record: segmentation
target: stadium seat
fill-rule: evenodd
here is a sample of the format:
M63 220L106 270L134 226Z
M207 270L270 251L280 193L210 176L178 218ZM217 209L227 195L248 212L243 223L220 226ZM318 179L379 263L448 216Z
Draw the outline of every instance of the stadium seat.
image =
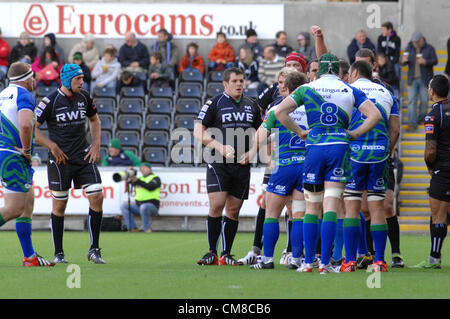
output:
M109 114L113 115L116 111L116 100L112 98L95 98L94 101L97 108L97 112L100 114Z
M48 154L49 150L47 148L38 146L40 147L34 147L34 153L33 155L37 154L40 157L41 161L42 164L46 164L48 160Z
M100 148L100 160L99 162L101 163L104 157L108 155L109 155L108 150L108 148L103 146L101 147Z
M108 147L110 142L112 138L112 133L109 131L103 131L102 129L101 133L101 137L100 141L101 146L105 146Z
M244 95L252 98L256 98L258 97L258 93L256 88L252 89L246 88L243 91L243 93Z
M176 115L174 120L175 126L175 128L185 128L191 131L194 129L194 125L196 118L196 116L192 115Z
M116 131L115 137L118 138L121 143L122 146L138 147L139 145L140 135L138 132L134 131L125 131L120 130Z
M117 129L120 130L133 130L140 131L142 127L142 119L141 115L135 114L120 114L117 119Z
M224 87L222 83L216 82L210 82L207 84L206 93L207 98L210 98L220 94L224 91Z
M141 80L141 81L145 82L147 78L147 73L145 72L132 72L133 76L136 76L140 78Z
M178 130L176 130L171 132L171 140L174 146L175 145L193 146L195 141L195 139L192 133L190 132L185 132Z
M170 129L170 118L168 115L158 114L148 114L146 120L146 128L150 130L162 130L169 131Z
M165 165L167 160L167 151L165 148L159 147L148 147L144 148L142 153L143 155L143 160L152 164L156 164Z
M95 87L93 92L93 96L96 97L105 97L116 98L116 92L115 88L101 87L103 88L97 87Z
M101 129L103 130L107 130L111 132L114 130L114 118L112 115L108 114L100 114L98 115L101 122Z
M209 81L212 82L222 82L223 76L223 71L213 71L209 73Z
M179 85L178 92L180 97L183 98L196 98L201 99L202 97L202 84L193 82L181 82Z
M198 114L201 108L201 104L199 100L197 99L185 98L181 98L177 100L176 105L176 113L179 114Z
M142 118L142 115L144 112L145 107L145 103L143 99L139 98L121 98L120 102L119 103L119 114L139 114Z
M180 75L180 82L198 82L202 83L203 81L203 76L201 72L197 69L193 69L189 70L184 70Z
M50 94L58 89L56 86L37 86L35 90L36 96L37 97L44 97Z
M150 98L148 104L149 112L150 112L154 114L171 114L172 112L172 100L167 98Z
M133 152L135 156L136 155L139 159L140 157L139 152L139 148L136 146L123 146L122 148L123 150L127 150Z
M194 166L194 153L193 148L189 146L185 146L177 145L171 149L171 163L178 164L189 164L193 166Z
M157 147L162 147L167 148L167 147L169 143L169 136L168 132L162 131L146 131L143 139L143 143L144 147L148 146Z
M145 92L143 87L142 86L139 86L135 87L122 87L120 94L121 98L139 98L144 99L145 97Z
M173 91L171 87L159 88L154 87L150 89L150 95L151 97L164 98L168 98L172 99L173 97Z

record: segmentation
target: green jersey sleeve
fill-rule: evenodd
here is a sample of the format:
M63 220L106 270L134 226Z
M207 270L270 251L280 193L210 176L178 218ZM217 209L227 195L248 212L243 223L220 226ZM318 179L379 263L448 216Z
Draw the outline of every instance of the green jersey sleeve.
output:
M304 100L305 92L307 91L308 87L306 86L299 86L293 93L292 92L290 96L298 106L302 105L304 104Z
M262 124L263 127L269 132L276 127L276 123L277 119L275 115L275 111L276 107L275 107L268 111Z

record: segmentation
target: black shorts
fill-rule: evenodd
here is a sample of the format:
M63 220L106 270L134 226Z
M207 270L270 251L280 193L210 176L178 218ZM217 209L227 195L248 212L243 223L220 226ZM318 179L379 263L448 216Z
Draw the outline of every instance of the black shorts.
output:
M438 200L446 202L450 202L450 176L447 172L446 176L433 175L430 182L429 195L431 197Z
M248 199L250 179L250 165L231 164L221 163L222 164L215 163L207 164L207 172L206 176L207 188L207 193L220 192L226 192L231 195L242 200Z
M50 154L47 164L48 180L50 190L57 191L65 191L70 189L73 181L74 189L80 189L83 185L94 184L101 184L101 177L98 169L96 163L90 163L82 158L76 159L72 159L66 162L66 164L56 164L55 158Z

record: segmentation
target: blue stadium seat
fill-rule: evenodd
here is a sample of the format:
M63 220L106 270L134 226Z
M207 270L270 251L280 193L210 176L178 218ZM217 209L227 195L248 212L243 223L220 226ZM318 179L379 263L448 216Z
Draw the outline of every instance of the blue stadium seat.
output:
M143 160L152 164L153 165L154 164L165 165L167 161L167 151L165 148L159 147L145 147L143 150L142 154Z
M196 118L196 116L194 115L186 115L182 114L184 115L176 115L174 120L175 126L175 128L183 128L187 129L191 131L194 129L194 125Z
M243 91L243 93L244 95L249 97L256 98L258 97L258 93L256 88L251 89L249 88L245 88Z
M117 119L117 129L120 130L133 130L140 131L142 127L142 119L141 115L135 114L120 114Z
M224 87L222 83L220 82L210 82L207 84L206 93L207 98L210 98L220 94L224 91Z
M139 147L140 135L138 132L134 131L127 131L119 130L117 131L116 132L115 137L119 139L121 143L122 146Z
M144 147L148 146L157 147L162 147L167 148L169 143L169 136L168 132L162 131L146 131L144 135L143 142Z
M120 94L121 98L139 98L144 99L145 97L145 92L143 87L142 86L132 87L128 87L126 86L121 88Z
M176 113L179 114L197 114L199 113L201 108L201 104L199 100L198 99L184 98L179 98L176 103Z
M146 120L146 128L150 130L162 130L169 131L170 129L170 122L171 124L170 118L168 115L158 114L148 114Z
M112 140L112 133L110 131L106 131L102 130L101 133L101 140L100 138L101 146L109 147L107 146L109 145L111 138Z
M201 72L197 69L193 69L189 70L184 70L180 75L180 82L203 82L203 76Z
M143 99L137 98L121 98L120 102L119 103L119 114L139 114L141 117L144 112L145 107L145 103Z
M136 155L139 159L140 157L139 152L139 148L134 146L123 146L122 148L123 150L127 150L133 152L135 156Z
M172 112L172 99L164 98L150 98L148 104L148 108L150 113L157 114L171 114Z
M171 163L178 164L189 164L193 166L194 166L194 153L193 148L189 146L184 146L178 145L174 147L171 150L170 159L171 157Z
M93 92L93 96L96 97L105 97L116 98L116 92L114 88L103 87L101 88L99 87L95 87Z
M94 101L97 108L97 112L100 114L111 114L111 115L115 114L116 110L116 100L112 98L95 98Z
M159 88L154 87L150 89L150 95L151 97L164 98L173 98L173 91L171 87Z
M37 97L44 97L52 93L58 89L56 86L37 86L35 90L36 96Z
M178 89L178 93L180 97L185 98L196 98L201 99L202 97L202 84L193 82L181 82L179 85Z
M103 130L107 130L111 132L114 130L114 118L112 115L108 114L98 114L99 118L101 122L101 129Z
M100 148L100 160L99 162L101 163L104 157L108 155L109 155L108 152L108 148L103 146L101 147Z
M222 82L223 76L223 71L211 71L213 72L209 72L209 81L212 82Z

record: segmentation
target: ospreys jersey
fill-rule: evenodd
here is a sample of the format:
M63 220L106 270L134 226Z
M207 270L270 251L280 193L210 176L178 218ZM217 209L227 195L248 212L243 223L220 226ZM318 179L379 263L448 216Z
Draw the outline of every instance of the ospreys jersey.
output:
M371 101L376 105L382 116L382 118L373 129L357 138L357 139L351 142L351 160L362 163L372 163L384 161L389 156L390 150L389 125L389 119L390 115L399 116L399 108L396 100L388 90L384 87L367 79L359 79L351 85L364 92ZM349 129L354 130L361 126L365 118L359 110L354 109Z
M349 136L346 131L349 125L353 109L358 107L364 103L367 99L366 95L358 89L351 86L340 80L337 76L327 74L322 76L317 80L303 85L296 89L290 96L298 106L304 105L306 110L308 125L311 130L306 141L306 146L315 145L349 144Z
M270 132L275 129L276 139L278 147L277 150L278 166L286 166L304 162L306 150L305 143L302 139L282 125L276 117L275 112L278 106L278 105L271 108L267 113L264 121L262 125L266 130ZM292 119L304 130L308 130L308 125L304 106L301 106L289 114Z
M22 148L20 137L19 128L18 113L22 110L29 110L34 113L35 105L35 98L29 91L22 87L14 84L11 84L0 93L0 149L17 152L15 147Z
M258 129L262 122L260 110L256 102L251 98L243 96L238 102L224 92L207 101L199 113L197 119L207 128L212 129L211 133L215 139L225 145L234 146L236 159L249 150L251 141L250 135L252 138L256 129ZM252 129L252 134L247 130Z
M86 139L86 119L94 116L97 112L95 104L87 91L82 90L71 98L67 96L59 89L43 98L36 108L37 121L42 124L47 121L49 134L49 138L56 143L61 150L70 158L75 158L84 157L88 150L89 146Z

